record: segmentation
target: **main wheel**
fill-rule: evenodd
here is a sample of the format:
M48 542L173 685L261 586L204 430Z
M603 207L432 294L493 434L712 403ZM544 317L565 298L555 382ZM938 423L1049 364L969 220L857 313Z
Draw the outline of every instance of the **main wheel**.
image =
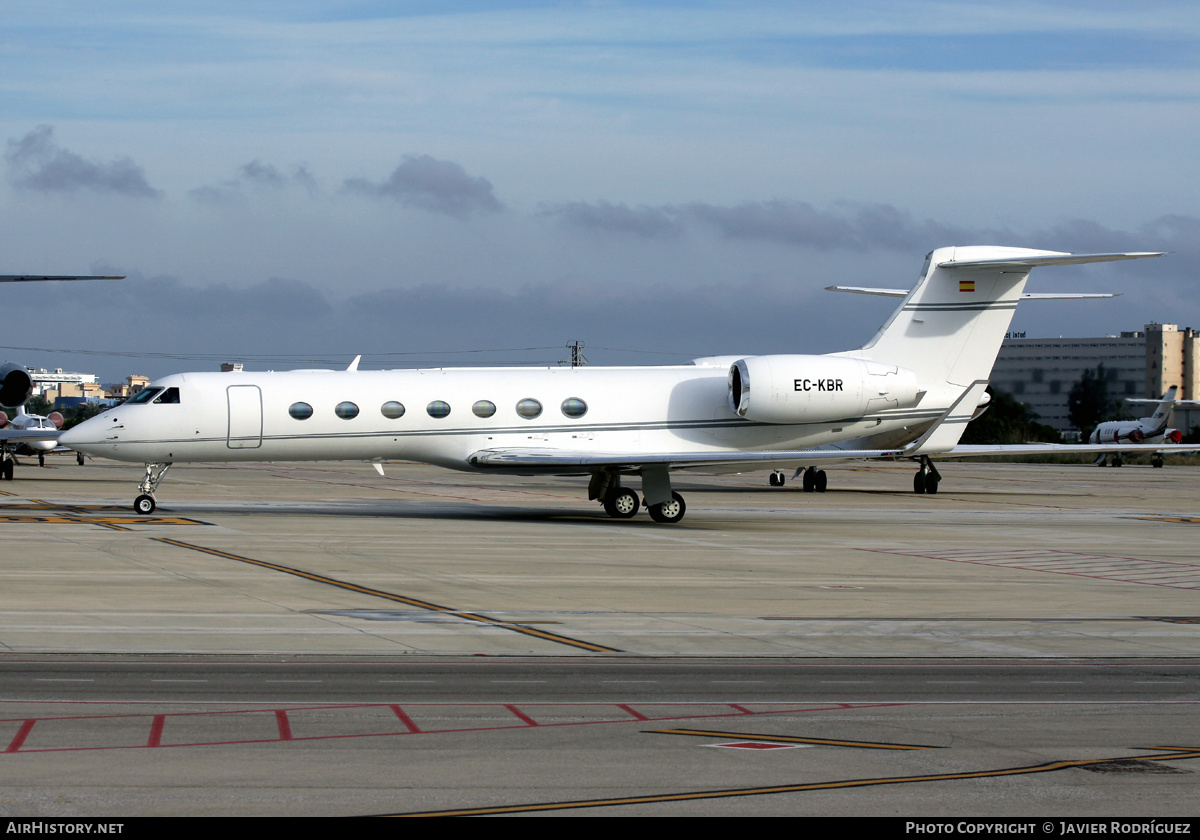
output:
M925 491L928 494L936 494L938 491L938 480L932 476L926 476Z
M819 470L815 472L814 481L814 488L815 492L822 493L826 492L827 486L827 477L824 470Z
M13 480L14 470L14 463L11 459L3 462L2 467L0 467L0 474L3 480Z
M811 468L806 468L802 477L802 487L804 492L814 492L815 488L815 470Z
M654 521L661 523L676 523L683 518L686 508L684 500L680 494L672 492L672 500L660 504L650 505L648 509L651 517Z
M144 515L149 515L156 509L156 502L150 495L142 494L137 497L133 505L135 512Z
M1114 456L1112 463L1112 467L1121 467L1123 464L1123 459L1119 456Z
M82 467L85 463L85 459L83 453L77 453L77 464Z
M45 467L45 456L43 452L38 452L38 463L39 467Z
M777 487L785 486L785 478L784 473L777 471L771 473L769 480L770 486Z
M1152 468L1162 468L1164 464L1162 457L1157 457L1152 460Z
M927 475L924 469L917 471L914 477L914 484L913 488L915 493L920 494L926 493L927 487Z
M637 494L627 488L615 488L607 497L604 502L604 507L607 514L615 518L631 518L638 512L640 505Z

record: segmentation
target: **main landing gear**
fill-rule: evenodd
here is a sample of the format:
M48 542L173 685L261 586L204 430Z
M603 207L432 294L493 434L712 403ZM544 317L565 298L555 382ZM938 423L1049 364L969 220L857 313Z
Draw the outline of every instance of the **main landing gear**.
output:
M920 456L920 467L914 478L914 492L918 494L936 494L941 477L930 459L926 456Z
M165 463L146 463L146 475L138 487L140 493L135 500L133 506L135 512L144 515L149 515L156 509L156 503L153 494L161 481L171 466L170 462Z
M589 499L600 501L609 516L619 519L631 519L644 506L653 521L670 525L680 521L686 512L686 504L682 496L670 489L669 476L665 470L643 471L643 490L646 498L640 501L637 492L620 484L620 475L613 473L597 473L593 475L589 487Z
M0 444L0 480L4 480L9 481L13 480L15 459L3 444Z

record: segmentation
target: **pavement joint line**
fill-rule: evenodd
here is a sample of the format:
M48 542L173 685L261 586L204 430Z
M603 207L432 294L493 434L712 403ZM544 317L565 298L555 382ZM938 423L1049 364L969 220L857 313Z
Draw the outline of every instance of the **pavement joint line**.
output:
M987 770L925 775L855 779L762 787L656 794L628 797L566 801L434 811L390 813L381 815L394 817L491 815L621 806L778 794L929 782L994 778L1042 773L1114 762L1131 764L1142 761L1182 760L1200 758L1200 748L1175 748L1174 752L1144 756L1124 756L1109 758L1053 761L1040 764ZM1167 748L1154 747L1145 749L1160 750Z
M282 565L254 559L219 550L165 537L152 537L155 541L174 546L281 572L315 582L428 610L458 617L484 625L499 628L575 648L600 653L621 653L617 649L580 640L515 623L500 620L478 613L460 611L444 606L356 584Z

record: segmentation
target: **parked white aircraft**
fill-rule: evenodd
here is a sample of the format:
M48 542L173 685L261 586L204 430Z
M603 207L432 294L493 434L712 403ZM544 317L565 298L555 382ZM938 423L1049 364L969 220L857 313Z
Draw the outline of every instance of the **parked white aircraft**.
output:
M55 412L46 417L26 414L23 407L33 392L33 382L26 367L5 361L0 368L0 409L17 409L18 413L10 423L5 411L0 410L0 457L0 479L12 480L14 469L13 450L20 446L25 446L39 453L39 464L44 456L44 452L53 450L61 433L62 417ZM123 276L34 275L0 275L0 283L95 280L100 279L123 279Z
M913 487L919 492L935 492L940 478L929 457L1028 452L1114 451L1116 446L957 447L964 426L984 403L988 376L1031 268L1160 256L1152 253L1074 254L1003 247L942 247L929 254L918 282L872 340L860 348L835 354L708 357L680 366L508 368L359 371L357 358L346 371L184 373L159 379L130 400L67 431L60 441L83 453L147 464L134 509L145 514L155 510L154 491L174 462L370 460L405 459L468 471L589 476L589 493L613 518L633 517L643 502L621 482L629 475L640 475L643 500L656 522L677 522L684 516L685 501L671 486L671 471L694 469L733 472L756 468L807 468L815 483L825 480L815 465L866 458L911 459L920 463Z
M1160 399L1125 399L1124 403L1155 404L1156 408L1152 415L1135 420L1108 421L1098 425L1089 438L1091 444L1125 442L1142 446L1152 447L1156 444L1180 444L1184 436L1180 430L1168 427L1168 419L1173 408L1178 405L1200 406L1200 400L1177 400L1175 396L1179 388L1173 385ZM1152 466L1158 468L1163 466L1162 452L1156 448L1152 460ZM1121 453L1113 453L1112 467L1122 467ZM1107 462L1107 454L1102 454L1095 462L1102 467Z
M55 450L59 445L58 440L64 419L58 411L46 416L25 413L24 407L20 407L16 416L10 421L6 412L0 410L0 479L13 480L15 460L13 456L25 449L37 455L39 466L44 466L44 454ZM78 463L83 464L83 453L77 453Z

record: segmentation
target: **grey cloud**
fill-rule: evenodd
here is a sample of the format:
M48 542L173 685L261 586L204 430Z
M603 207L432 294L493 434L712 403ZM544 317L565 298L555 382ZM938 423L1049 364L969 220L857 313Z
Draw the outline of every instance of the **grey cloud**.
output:
M217 185L205 185L189 191L189 196L200 202L222 204L239 203L244 199L247 187L258 190L278 191L294 186L301 187L311 195L315 195L318 191L317 181L305 165L294 166L289 175L273 165L256 159L239 167L236 177Z
M928 250L935 243L975 241L1001 241L1012 235L1003 231L971 231L930 221L917 222L908 214L890 205L841 203L823 211L803 201L777 199L731 205L700 203L631 208L625 204L572 202L544 207L539 215L555 218L574 227L605 233L627 234L658 239L678 237L689 227L713 227L728 239L765 241L820 250L843 250L862 251L881 249L903 252Z
M879 204L867 205L843 203L830 210L820 210L805 202L776 199L764 202L749 202L730 207L696 203L687 205L686 210L694 218L714 226L729 238L762 240L821 250L841 249L859 251L882 249L902 252L927 250L935 245L979 240L981 235L988 240L1011 235L1004 232L990 231L971 231L930 221L916 221L908 214L890 205Z
M555 218L574 227L608 233L629 234L649 239L675 238L684 233L678 211L671 207L654 207L640 206L632 209L627 205L601 201L596 203L574 202L543 206L539 211L539 216Z
M19 187L48 192L75 192L80 190L147 198L158 198L163 194L149 185L143 169L126 156L107 163L91 161L58 145L53 139L53 126L41 125L21 138L8 141L5 156L8 166L10 180Z
M389 198L405 205L462 219L474 213L496 213L504 208L495 196L493 186L486 178L468 175L460 164L439 160L427 155L406 155L388 179L378 183L359 178L345 180L344 186L347 191L382 198Z

